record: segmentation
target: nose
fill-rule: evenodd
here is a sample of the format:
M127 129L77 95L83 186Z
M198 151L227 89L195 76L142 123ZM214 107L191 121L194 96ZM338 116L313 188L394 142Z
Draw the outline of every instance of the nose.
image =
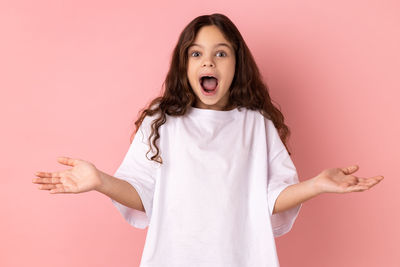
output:
M211 62L205 62L204 61L203 66L208 66L212 67L215 65Z
M212 57L205 57L203 62L202 65L203 67L206 66L214 67L215 66L211 58Z

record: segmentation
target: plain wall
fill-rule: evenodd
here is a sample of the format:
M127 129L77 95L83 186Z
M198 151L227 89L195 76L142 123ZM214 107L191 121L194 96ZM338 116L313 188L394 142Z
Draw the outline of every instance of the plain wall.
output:
M310 200L304 204L291 232L276 239L281 266L334 267L396 267L400 266L398 244L400 240L399 189L400 182L398 173L400 144L399 108L400 88L400 5L398 1L254 1L159 1L11 1L0 1L0 115L1 120L0 237L0 266L106 266L133 267L139 264L147 230L132 228L121 216L108 197L96 192L80 194L51 194L31 182L36 171L54 171L67 169L55 160L59 155L88 160L107 173L114 173L128 149L130 136L139 110L159 94L168 69L171 53L183 28L196 16L218 12L225 14L235 23L253 54L273 98L280 106L292 133L289 143L301 182L314 177L324 169L358 164L361 168L354 174L363 178L382 174L386 179L368 191L345 194L324 194Z

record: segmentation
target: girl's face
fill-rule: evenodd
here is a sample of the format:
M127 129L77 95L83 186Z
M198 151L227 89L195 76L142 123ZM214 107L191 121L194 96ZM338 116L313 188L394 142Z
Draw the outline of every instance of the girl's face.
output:
M206 109L222 110L228 104L229 94L229 89L235 73L235 65L236 61L233 47L224 37L221 31L215 25L204 26L199 30L195 39L188 49L188 61L187 74L189 82L196 96L195 107ZM205 75L214 77L217 79L200 78Z

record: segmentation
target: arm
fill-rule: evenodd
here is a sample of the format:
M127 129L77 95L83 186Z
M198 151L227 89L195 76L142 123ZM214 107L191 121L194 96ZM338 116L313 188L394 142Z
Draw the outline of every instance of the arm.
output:
M84 160L65 157L58 157L58 162L65 165L73 167L67 170L52 172L36 172L35 174L39 178L35 178L31 181L39 185L38 189L45 190L50 190L50 193L81 193L93 190L95 190L106 195L120 203L127 206L140 211L144 211L144 209L140 196L134 187L129 183L125 181L109 175L97 169L95 165L89 162Z
M97 191L104 194L122 204L128 207L141 211L145 211L141 200L138 193L132 185L125 181L109 175L99 170L101 183L94 189Z
M381 176L376 176L369 178L362 178L351 175L359 169L358 165L353 165L346 168L337 168L327 169L323 171L317 176L308 180L286 187L279 195L275 203L273 214L279 212L289 209L318 195L324 193L344 193L365 191L381 181L385 177Z
M315 179L310 179L305 181L295 184L289 186L284 189L279 195L275 203L273 214L283 211L287 210L300 204L322 193L318 191L314 183Z

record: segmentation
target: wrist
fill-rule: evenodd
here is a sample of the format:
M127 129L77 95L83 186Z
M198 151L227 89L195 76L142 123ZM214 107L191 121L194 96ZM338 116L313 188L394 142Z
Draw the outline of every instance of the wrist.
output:
M97 192L104 193L105 191L106 186L107 182L107 174L99 170L97 170L99 175L99 181L100 181L98 185L95 186L94 190L99 191Z
M319 181L320 181L319 176L315 176L317 177L314 177L310 179L309 178L310 184L310 186L314 189L312 189L315 193L315 195L317 195L321 194L325 192Z

